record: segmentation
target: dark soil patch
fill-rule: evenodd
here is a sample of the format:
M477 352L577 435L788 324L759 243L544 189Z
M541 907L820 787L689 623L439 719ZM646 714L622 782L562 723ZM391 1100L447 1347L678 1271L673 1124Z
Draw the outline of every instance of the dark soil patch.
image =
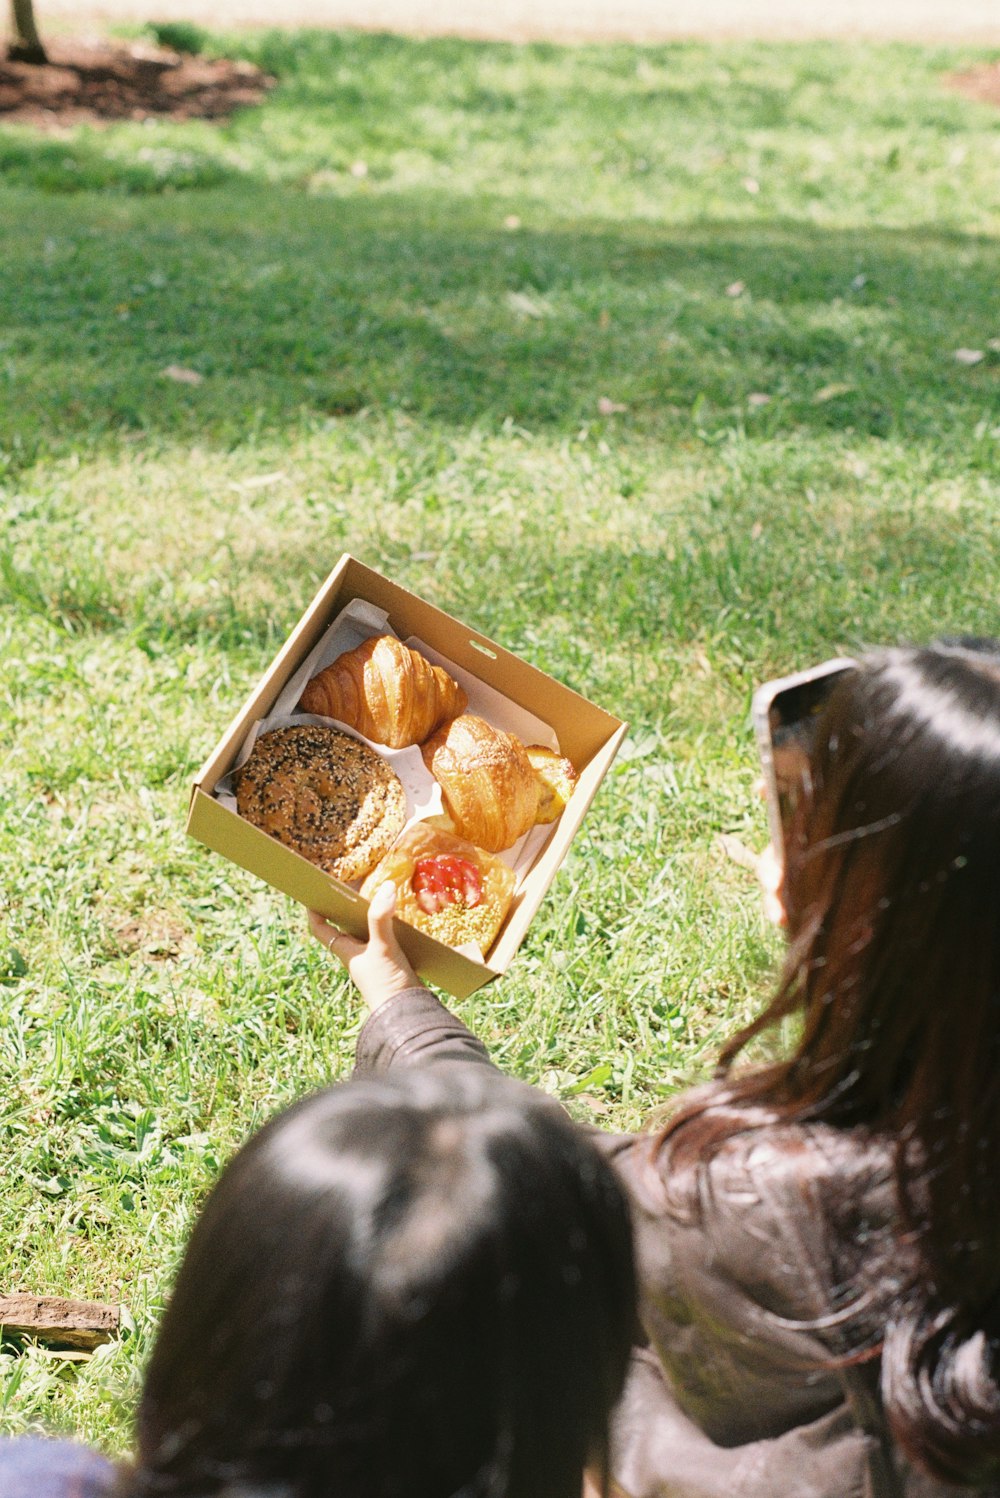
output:
M49 129L72 125L154 117L178 119L224 119L238 109L259 104L275 80L247 61L206 58L143 45L117 46L65 42L50 45L46 64L29 64L0 57L0 119L22 122Z
M980 64L966 71L950 75L947 81L951 87L968 97L1000 107L1000 62Z

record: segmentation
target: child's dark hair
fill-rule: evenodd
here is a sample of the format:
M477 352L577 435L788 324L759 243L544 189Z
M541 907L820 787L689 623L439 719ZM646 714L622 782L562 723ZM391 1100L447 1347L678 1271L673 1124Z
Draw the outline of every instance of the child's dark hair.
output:
M605 1471L608 1414L621 1389L634 1327L634 1273L627 1205L611 1168L555 1104L485 1068L441 1063L378 1080L357 1080L307 1098L270 1123L245 1146L222 1174L193 1232L149 1366L140 1407L138 1458L121 1491L131 1497L247 1492L304 1498L578 1498L585 1463Z

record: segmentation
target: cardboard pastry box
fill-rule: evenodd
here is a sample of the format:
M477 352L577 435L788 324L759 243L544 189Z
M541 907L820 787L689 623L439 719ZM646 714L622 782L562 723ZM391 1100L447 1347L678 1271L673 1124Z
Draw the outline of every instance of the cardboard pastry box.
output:
M558 821L533 830L511 854L518 880L511 909L486 959L450 948L401 921L395 923L400 943L421 978L462 999L505 971L524 938L623 739L628 725L470 628L346 554L326 580L292 634L197 776L191 795L187 831L193 837L358 937L366 934L367 900L237 814L233 792L233 772L247 755L261 723L271 728L294 713L305 682L337 655L370 634L391 632L450 670L469 694L469 709L530 742L547 742L571 760L580 776L570 800Z

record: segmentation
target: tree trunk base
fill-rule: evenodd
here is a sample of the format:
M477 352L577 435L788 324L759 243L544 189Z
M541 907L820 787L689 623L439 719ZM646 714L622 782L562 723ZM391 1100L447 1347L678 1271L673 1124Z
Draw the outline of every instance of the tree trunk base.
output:
M41 45L36 46L23 43L11 42L6 50L7 58L11 61L20 62L35 65L45 65L48 61L47 53Z

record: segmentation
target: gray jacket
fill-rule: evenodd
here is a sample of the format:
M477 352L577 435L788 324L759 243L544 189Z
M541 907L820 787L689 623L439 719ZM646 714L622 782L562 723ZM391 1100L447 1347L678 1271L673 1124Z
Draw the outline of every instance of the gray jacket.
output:
M957 1498L967 1491L919 1475L891 1445L878 1401L878 1360L837 1368L838 1323L857 1310L848 1293L831 1295L822 1243L824 1182L848 1183L855 1227L881 1258L877 1278L889 1304L900 1248L891 1230L890 1162L884 1145L859 1145L850 1134L823 1126L783 1127L734 1136L704 1168L672 1172L657 1154L652 1134L615 1135L592 1131L629 1188L636 1234L644 1341L637 1347L612 1432L613 1478L627 1498ZM362 1074L433 1061L493 1065L482 1043L424 988L401 992L372 1014L358 1036L357 1069Z

